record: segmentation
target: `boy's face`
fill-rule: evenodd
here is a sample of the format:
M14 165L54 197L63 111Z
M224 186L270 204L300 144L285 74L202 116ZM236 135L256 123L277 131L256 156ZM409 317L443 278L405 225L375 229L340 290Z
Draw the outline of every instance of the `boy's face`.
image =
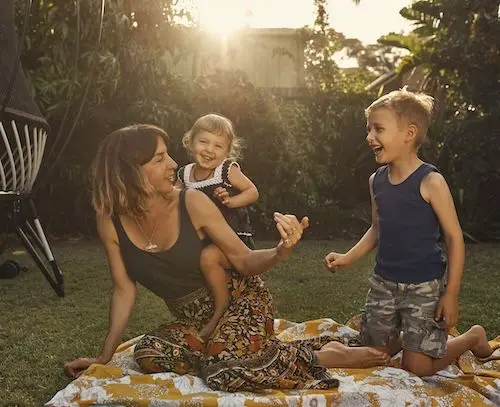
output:
M367 135L366 140L373 152L377 163L382 164L390 163L405 154L410 146L408 135L408 126L399 122L395 113L390 108L377 108L370 112L367 119Z

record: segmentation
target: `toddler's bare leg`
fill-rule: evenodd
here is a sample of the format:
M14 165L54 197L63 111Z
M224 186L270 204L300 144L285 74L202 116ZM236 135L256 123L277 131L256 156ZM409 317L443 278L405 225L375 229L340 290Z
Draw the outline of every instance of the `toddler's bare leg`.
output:
M226 257L218 247L214 245L209 245L202 252L200 260L200 266L201 270L204 275L211 292L214 299L214 313L212 317L202 329L199 334L203 338L207 339L216 327L219 320L224 313L228 306L230 298L227 283L228 275L227 277L226 269L230 268L230 264Z

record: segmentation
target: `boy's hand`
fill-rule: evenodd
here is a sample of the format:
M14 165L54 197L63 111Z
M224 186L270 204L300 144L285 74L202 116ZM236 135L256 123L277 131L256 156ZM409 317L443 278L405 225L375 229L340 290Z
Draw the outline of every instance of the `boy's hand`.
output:
M334 252L330 252L325 258L324 261L327 268L332 272L336 272L349 265L350 263L347 258L345 254L338 253Z
M444 319L444 328L448 331L455 326L457 321L458 315L458 299L456 295L450 294L445 293L441 298L437 309L435 317L436 321Z
M228 207L231 207L231 200L228 191L223 187L217 187L214 192L214 196L223 204Z

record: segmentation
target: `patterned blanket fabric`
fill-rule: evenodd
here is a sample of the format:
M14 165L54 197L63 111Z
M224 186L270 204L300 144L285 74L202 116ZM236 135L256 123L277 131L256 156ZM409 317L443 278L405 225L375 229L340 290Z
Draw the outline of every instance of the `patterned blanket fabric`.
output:
M52 407L74 407L99 405L155 407L162 406L191 407L200 406L249 406L253 407L266 406L394 406L500 406L500 359L482 363L478 362L471 352L467 352L453 365L431 377L420 378L399 368L401 354L395 355L390 366L365 369L330 369L340 381L340 386L333 390L270 390L260 393L230 393L211 391L199 377L169 373L142 374L133 357L133 349L140 336L121 345L108 365L93 365L81 376L56 394L45 406ZM357 318L343 325L329 319L322 319L298 323L277 319L274 325L279 339L285 342L300 339L306 339L325 335L347 343L357 336ZM489 343L494 347L500 347L500 336ZM500 356L500 348L494 354Z

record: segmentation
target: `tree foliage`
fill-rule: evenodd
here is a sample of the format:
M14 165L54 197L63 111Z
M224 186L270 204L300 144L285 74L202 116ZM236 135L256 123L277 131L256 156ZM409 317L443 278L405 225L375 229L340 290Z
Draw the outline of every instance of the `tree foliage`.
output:
M246 146L242 166L261 191L258 203L252 207L253 222L260 238L273 228L270 222L272 211L281 210L309 216L316 227L307 232L309 236L326 237L353 232L357 237L369 221L368 177L375 165L365 144L365 120L363 110L377 96L364 87L398 59L386 45L364 47L359 42L347 39L329 26L325 0L315 0L317 15L315 25L303 31L308 42L306 50L306 92L299 100L283 99L253 85L242 71L221 71L189 81L172 73L166 54L174 61L199 52L199 31L175 24L180 19L189 21L190 15L170 0L109 0L104 19L104 35L99 49L95 49L99 26L99 0L80 0L80 30L77 25L75 3L61 0L35 2L29 34L25 39L23 61L39 104L53 128L49 143L60 128L68 105L70 122L62 129L65 136L76 114L90 75L92 80L88 96L74 135L47 183L37 192L36 199L44 222L53 233L93 233L94 216L89 204L87 172L98 143L108 132L130 123L149 122L165 128L170 135L169 149L181 166L189 160L180 143L181 137L199 115L209 112L219 112L231 118ZM402 12L418 24L410 37L387 36L384 41L410 49L411 55L401 60L401 70L424 64L443 92L447 108L433 128L433 142L426 152L445 172L461 205L462 217L472 223L480 225L494 216L493 204L498 181L497 153L498 113L498 20L488 2L465 2L475 8L464 7L454 14L451 0L417 2ZM336 65L335 55L346 47L359 61L360 68L345 70ZM24 2L18 0L18 20L22 21ZM94 56L97 60L96 71L91 75ZM51 165L50 157L45 156L44 166ZM450 9L441 14L446 3Z
M445 174L452 186L463 224L475 234L489 238L500 237L500 218L493 202L500 200L500 167L498 163L500 129L500 41L499 0L420 0L401 10L401 15L415 23L414 31L405 37L393 34L384 37L382 43L408 49L411 53L398 67L403 74L417 66L426 67L426 78L421 89L439 97L442 109L432 130L432 145L428 152Z

